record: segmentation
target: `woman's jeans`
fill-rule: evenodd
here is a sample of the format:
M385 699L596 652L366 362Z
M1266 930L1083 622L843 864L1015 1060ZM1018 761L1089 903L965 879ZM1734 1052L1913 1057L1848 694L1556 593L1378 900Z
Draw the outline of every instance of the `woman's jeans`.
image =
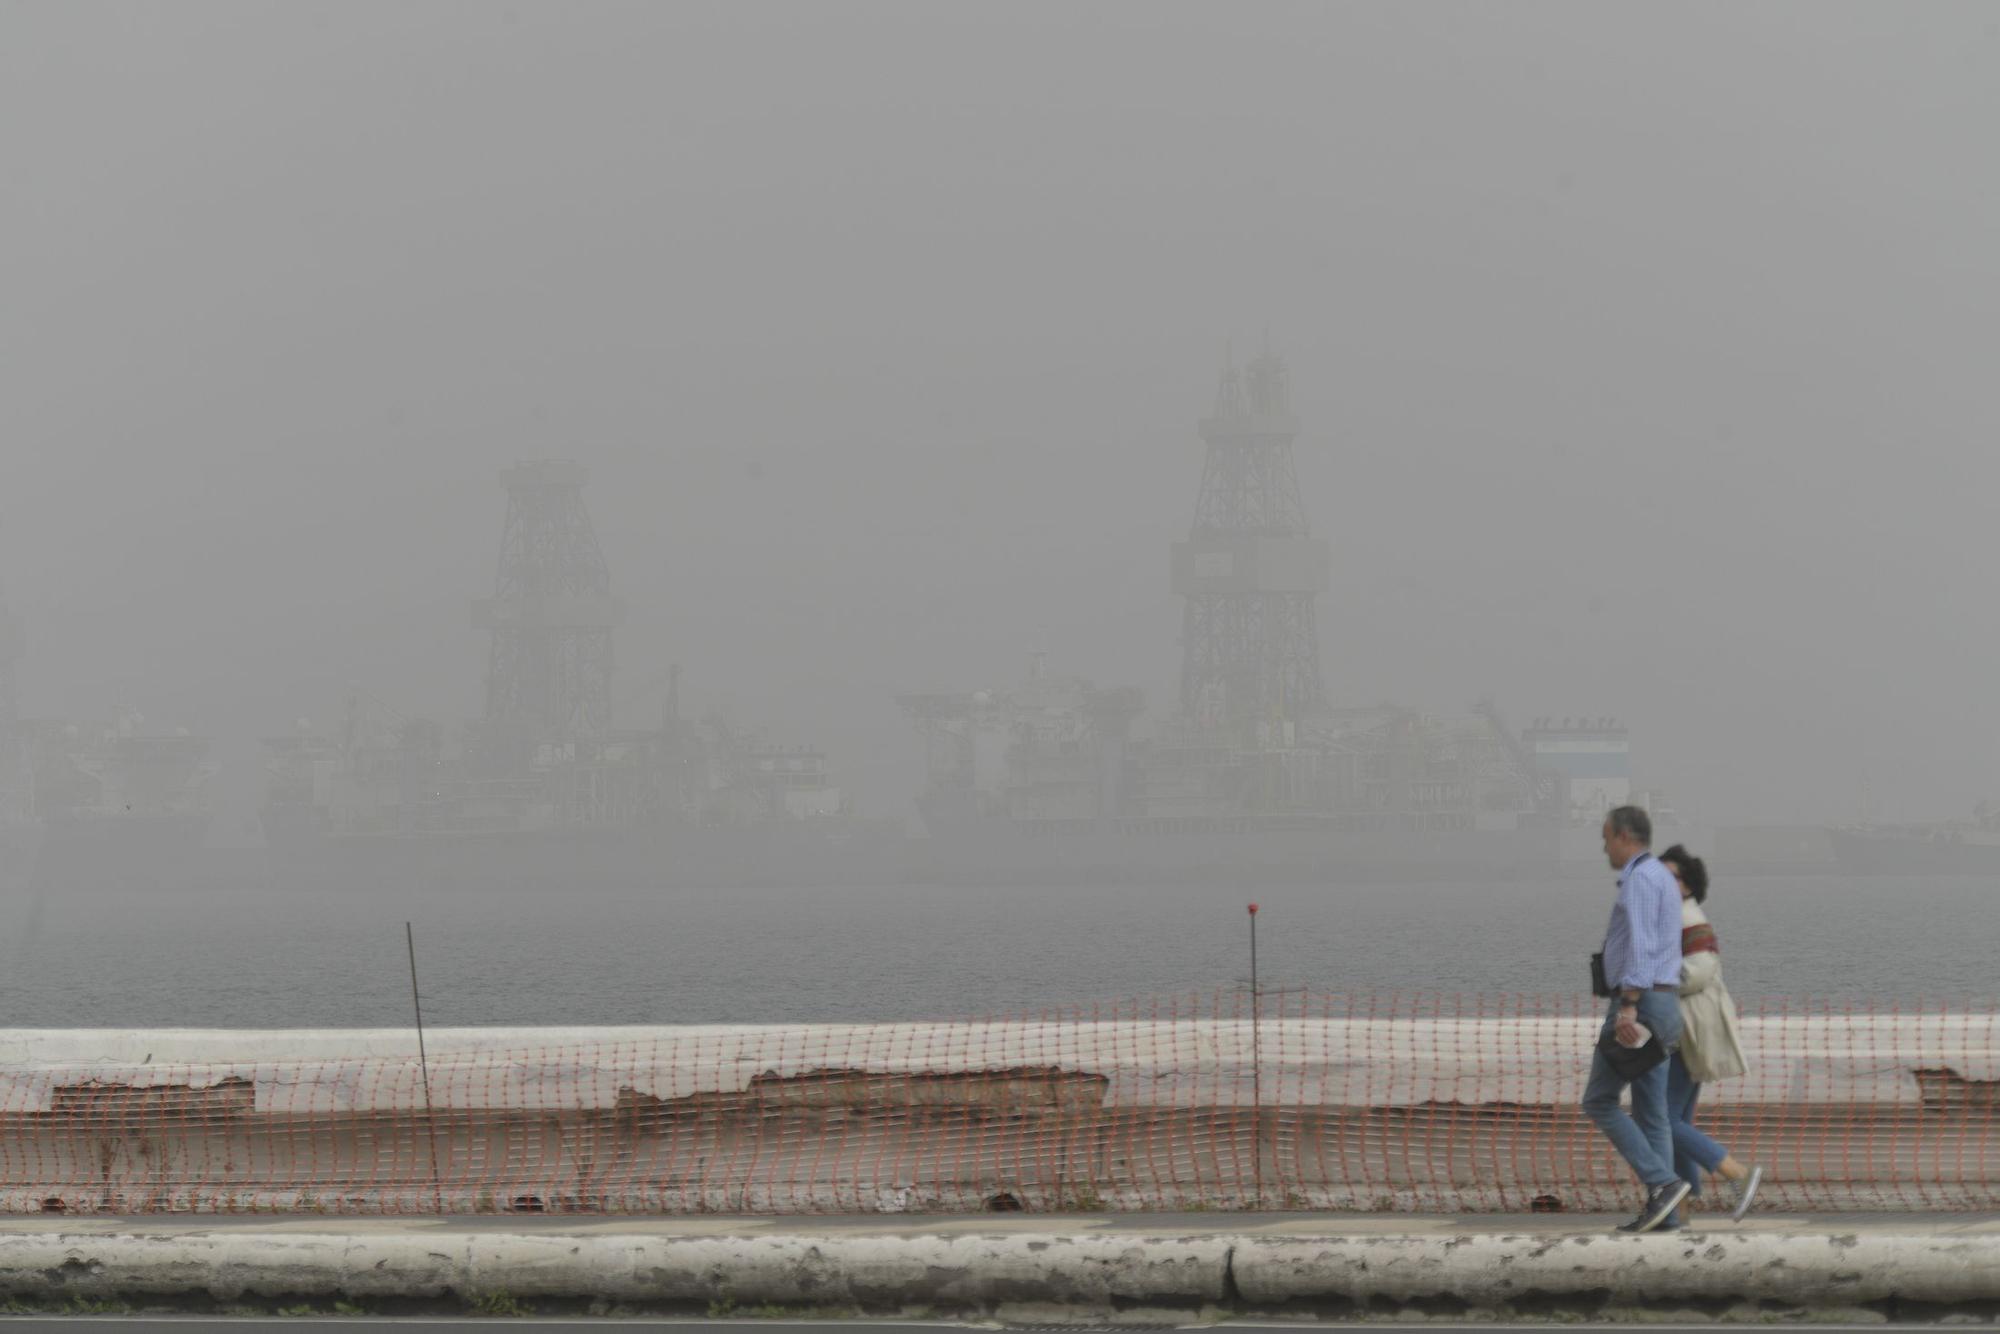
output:
M1674 1168L1676 1139L1668 1098L1670 1061L1659 1063L1630 1083L1632 1110L1629 1116L1620 1106L1620 1096L1627 1084L1594 1048L1591 1069L1581 1107L1613 1144L1649 1191L1679 1180ZM1678 997L1674 991L1649 990L1641 994L1637 1009L1637 1020L1668 1046L1677 1042L1683 1029ZM1618 1003L1615 997L1609 1002L1604 1030L1615 1027Z
M1702 1172L1714 1173L1727 1156L1729 1151L1694 1125L1694 1115L1702 1085L1692 1079L1680 1054L1675 1052L1668 1063L1667 1099L1672 1125L1675 1173L1690 1184L1693 1195L1700 1195Z

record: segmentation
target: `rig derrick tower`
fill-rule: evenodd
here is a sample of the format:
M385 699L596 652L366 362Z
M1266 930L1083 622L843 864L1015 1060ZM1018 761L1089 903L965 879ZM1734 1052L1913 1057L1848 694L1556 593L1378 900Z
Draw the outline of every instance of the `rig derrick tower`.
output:
M2 591L0 591L0 819L14 813L26 813L26 749L19 722L17 672L24 641L18 622L11 616Z
M611 731L613 632L623 619L623 606L611 595L609 571L582 495L587 469L568 462L535 462L506 469L500 477L508 495L494 597L474 603L474 627L491 632L482 746L488 770L517 774L529 768L541 747L554 746L579 756Z
M1326 587L1330 561L1326 543L1313 538L1297 481L1293 444L1299 428L1290 408L1286 363L1267 349L1240 372L1226 359L1212 416L1200 420L1199 433L1208 447L1190 535L1172 548L1172 590L1185 598L1181 703L1185 719L1197 732L1250 749L1287 745L1289 728L1323 707L1316 601Z

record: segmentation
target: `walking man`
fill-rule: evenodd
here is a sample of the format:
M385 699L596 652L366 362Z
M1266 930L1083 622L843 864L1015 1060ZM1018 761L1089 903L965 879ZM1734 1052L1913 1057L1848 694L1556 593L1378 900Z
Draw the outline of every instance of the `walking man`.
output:
M1635 1046L1641 1024L1670 1050L1680 1037L1682 1023L1678 994L1681 966L1681 896L1673 874L1650 853L1651 820L1644 809L1628 805L1611 810L1601 832L1609 865L1619 872L1617 896L1603 945L1604 980L1613 992L1604 1026L1628 1046ZM1621 1111L1620 1098L1628 1082L1596 1048L1582 1107L1633 1169L1647 1193L1639 1215L1619 1230L1636 1233L1680 1227L1677 1210L1690 1188L1675 1172L1672 1125L1667 1100L1669 1065L1664 1059L1630 1080L1632 1113Z

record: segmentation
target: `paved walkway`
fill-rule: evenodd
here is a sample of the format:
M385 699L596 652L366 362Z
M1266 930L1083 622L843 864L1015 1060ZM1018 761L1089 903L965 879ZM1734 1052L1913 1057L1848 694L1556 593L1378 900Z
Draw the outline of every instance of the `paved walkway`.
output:
M786 1236L898 1237L988 1235L1135 1235L1181 1238L1203 1236L1446 1238L1463 1235L1549 1237L1609 1234L1630 1215L1548 1214L1185 1213L1065 1214L987 1213L964 1215L745 1216L531 1215L479 1216L347 1216L338 1214L105 1216L43 1214L0 1216L0 1234L185 1235L233 1231L381 1236L447 1233L625 1235L683 1238ZM1688 1232L1703 1235L2000 1235L2000 1213L1827 1212L1807 1214L1754 1214L1737 1224L1720 1215L1691 1214Z

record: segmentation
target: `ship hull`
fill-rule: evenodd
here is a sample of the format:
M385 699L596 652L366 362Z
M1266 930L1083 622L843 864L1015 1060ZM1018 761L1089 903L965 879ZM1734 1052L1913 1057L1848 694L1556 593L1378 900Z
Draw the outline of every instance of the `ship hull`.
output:
M765 836L726 831L687 831L651 838L635 835L511 835L461 839L383 838L271 847L265 880L272 888L535 890L801 888L878 884L991 885L1134 883L1242 885L1321 884L1342 880L1382 882L1545 879L1560 873L1553 836L1547 833L1459 833L1440 835L1335 835L1282 831L1253 834L1084 832L1045 836L1004 828L983 836L905 837L899 829L838 838Z
M1553 827L1454 831L1355 831L1244 820L1151 820L1037 829L995 819L956 819L935 809L925 812L931 837L910 842L908 862L912 879L938 883L1086 883L1139 881L1168 884L1322 884L1339 880L1385 882L1548 879L1561 873L1561 832Z
M1609 865L1603 846L1601 827L1568 826L1559 835L1559 874L1566 880L1615 878L1615 872ZM1658 820L1653 827L1652 846L1659 850L1682 844L1703 857L1719 857L1716 831L1708 827L1681 823L1677 820ZM1733 874L1751 874L1743 865L1724 859Z
M764 830L684 829L488 833L464 835L327 836L309 833L272 839L266 854L266 882L276 888L347 889L453 889L522 891L588 889L712 889L886 883L900 879L900 825L857 821L834 829L803 822L798 826Z
M208 873L204 843L210 819L205 816L122 815L101 817L64 815L46 820L31 878L37 889L179 888L203 883Z
M39 824L24 822L0 823L0 891L27 889L32 886L43 839L43 832Z
M1877 875L2000 876L2000 842L1970 841L1941 829L1927 833L1914 831L1890 833L1864 830L1829 830L1828 835L1836 862L1843 871L1854 874Z
M182 830L179 839L85 839L68 830L45 852L39 884L122 885L252 884L276 890L383 890L450 889L514 891L770 888L884 884L976 885L1134 883L1244 885L1536 880L1607 874L1594 833L1553 827L1427 832L1268 827L1215 821L1151 821L1036 829L994 819L954 819L932 812L927 837L910 838L896 821L807 822L758 829L712 828L329 837L308 821L267 820L267 848L205 852Z

